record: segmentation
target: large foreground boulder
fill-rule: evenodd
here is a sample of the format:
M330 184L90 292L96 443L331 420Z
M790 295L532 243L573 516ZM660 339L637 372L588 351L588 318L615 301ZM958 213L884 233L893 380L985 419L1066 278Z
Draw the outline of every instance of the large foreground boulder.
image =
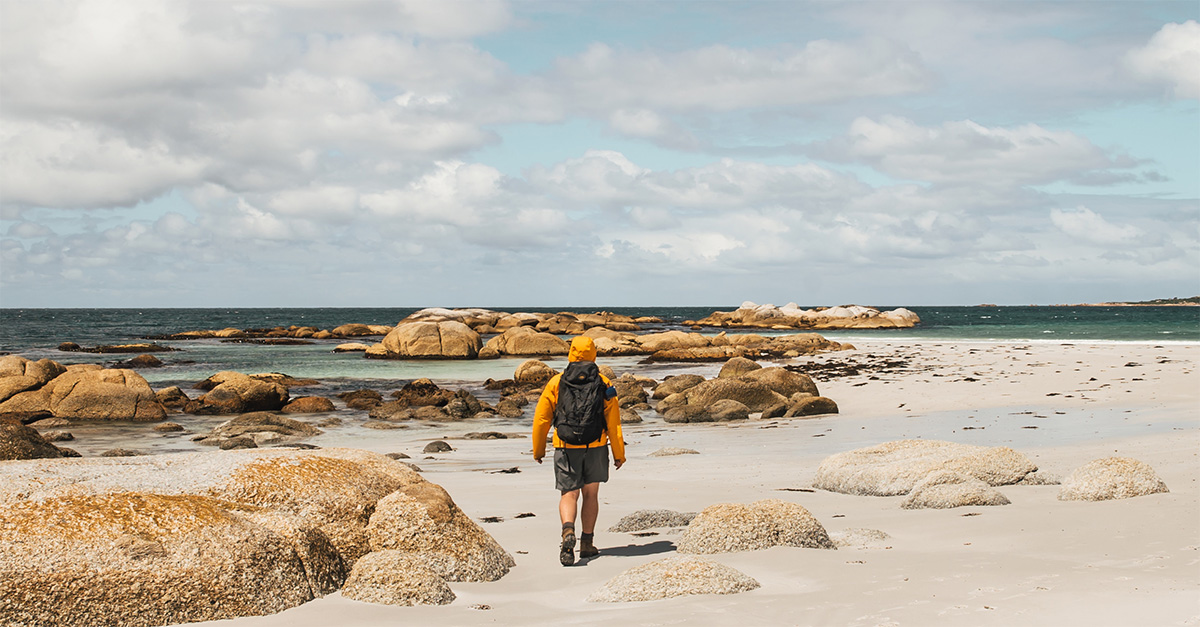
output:
M877 496L890 496L908 494L915 485L936 471L951 470L976 478L992 486L1009 485L1020 481L1038 468L1027 457L1007 447L987 447L932 440L900 440L836 454L828 457L818 467L813 485L819 489L850 494Z
M752 578L735 569L707 559L693 557L675 556L635 567L611 579L601 588L588 597L588 602L633 602L702 594L733 594L759 588L760 584Z
M5 504L0 538L0 623L7 625L159 625L274 613L310 600L314 595L298 553L288 539L257 524L229 504L211 497L120 492L100 495L60 496L38 501L22 500Z
M1111 457L1092 461L1077 469L1063 481L1058 496L1059 500L1077 500L1096 501L1128 498L1169 491L1166 485L1149 465L1131 458Z
M379 454L349 449L294 450L259 449L114 458L11 461L0 466L0 625L162 625L275 613L340 588L354 562L372 551L368 522L386 496L404 494L423 502L436 492L442 513L458 510L446 494L402 463ZM457 546L462 555L495 555L495 543L482 529L469 538L454 529L427 523L434 514L412 510L413 520L384 503L390 523L399 529L420 529L422 542L432 546ZM396 548L428 564L428 554ZM478 564L485 560L464 556L463 564ZM419 590L398 593L420 596Z
M777 546L787 546L830 549L836 548L823 527L803 506L777 499L767 499L748 504L716 504L704 509L691 522L682 535L677 547L677 552L703 554L759 550Z

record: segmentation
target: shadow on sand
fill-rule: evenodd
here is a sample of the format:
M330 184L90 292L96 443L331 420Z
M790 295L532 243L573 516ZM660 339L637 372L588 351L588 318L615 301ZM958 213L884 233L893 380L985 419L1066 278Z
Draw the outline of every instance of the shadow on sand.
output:
M643 556L671 552L675 551L675 545L672 541L664 540L661 540L642 545L630 544L624 546L603 548L601 549L602 555L631 557L634 556Z

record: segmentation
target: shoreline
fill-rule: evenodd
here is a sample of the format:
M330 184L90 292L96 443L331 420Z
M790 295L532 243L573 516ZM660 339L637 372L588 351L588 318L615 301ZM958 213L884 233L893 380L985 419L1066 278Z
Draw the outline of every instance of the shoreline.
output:
M563 568L556 562L557 509L550 470L528 458L529 440L453 441L457 451L435 456L412 455L426 478L443 486L472 519L501 518L483 527L516 558L517 567L497 583L451 584L459 599L447 606L395 607L353 602L336 593L275 615L200 624L241 627L391 624L591 624L602 621L648 624L895 625L1200 624L1200 431L1196 369L1200 346L1019 344L966 345L933 339L900 346L883 339L858 346L860 355L884 353L909 359L909 371L817 380L822 394L837 400L842 413L810 419L672 426L654 418L626 427L629 462L602 489L597 544L608 553L577 567ZM899 497L865 497L810 490L817 463L831 453L906 436L1016 448L1048 473L1064 476L1090 460L1117 454L1150 463L1171 492L1104 503L1057 501L1058 486L1002 486L1011 506L902 511ZM679 530L659 529L642 536L605 531L622 516L643 508L694 512L718 502L747 502L776 497L805 507L831 532L855 528L879 529L891 536L884 544L827 550L784 548L705 556L754 577L763 587L737 595L684 597L637 603L597 604L583 600L621 571L672 555ZM363 447L416 452L438 429L395 433L395 444L374 440ZM698 454L652 458L651 451L675 446L695 449ZM491 473L514 466L519 473ZM834 352L813 358L847 357Z

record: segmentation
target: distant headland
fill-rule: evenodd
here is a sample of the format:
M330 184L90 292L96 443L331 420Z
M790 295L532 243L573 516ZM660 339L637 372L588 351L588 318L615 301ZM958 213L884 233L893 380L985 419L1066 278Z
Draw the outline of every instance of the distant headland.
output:
M1176 298L1178 297L1149 300L1147 301L1090 303L1079 304L1070 306L1093 306L1102 307L1125 306L1200 306L1200 295L1186 298Z

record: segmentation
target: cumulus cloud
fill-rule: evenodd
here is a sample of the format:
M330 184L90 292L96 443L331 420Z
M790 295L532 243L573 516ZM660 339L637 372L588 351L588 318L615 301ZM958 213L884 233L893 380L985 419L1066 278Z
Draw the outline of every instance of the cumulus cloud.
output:
M1131 50L1125 57L1126 66L1138 79L1166 85L1176 98L1200 99L1200 24L1193 19L1182 23L1168 23L1152 36L1145 46Z
M980 185L1035 185L1070 179L1079 179L1085 174L1112 168L1127 168L1136 165L1127 158L1113 157L1084 137L1068 131L1053 131L1034 124L1011 127L986 127L970 120L947 122L935 127L926 127L899 116L884 116L880 119L858 118L852 123L845 136L816 146L815 153L834 160L868 163L886 173L899 178L934 183L970 183Z
M1052 223L1068 235L1090 243L1101 245L1114 245L1131 244L1143 236L1143 232L1133 225L1114 225L1098 214L1086 207L1079 207L1073 210L1051 209L1050 216Z
M858 97L912 93L925 89L931 77L919 58L904 46L883 38L873 38L859 42L811 41L799 48L790 47L755 49L716 45L671 54L653 51L617 49L602 43L593 44L580 55L559 60L551 77L566 84L579 103L609 110L638 107L671 111L728 111L741 108L789 105L837 101Z

